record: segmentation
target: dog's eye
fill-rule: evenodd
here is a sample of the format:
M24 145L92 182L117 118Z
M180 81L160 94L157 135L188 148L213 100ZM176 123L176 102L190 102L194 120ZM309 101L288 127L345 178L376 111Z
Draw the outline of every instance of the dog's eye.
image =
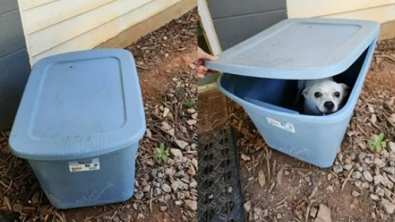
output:
M340 93L339 92L335 92L334 95L336 97L340 97Z
M317 98L318 98L322 96L323 95L319 92L317 92L313 95Z

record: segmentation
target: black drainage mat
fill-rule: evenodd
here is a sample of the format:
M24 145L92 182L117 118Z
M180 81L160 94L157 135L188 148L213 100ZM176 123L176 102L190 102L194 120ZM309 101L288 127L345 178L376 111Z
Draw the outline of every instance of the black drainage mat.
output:
M246 221L245 211L243 205L243 198L239 172L239 161L236 147L234 130L231 127L227 126L199 136L198 147L198 222L242 222Z

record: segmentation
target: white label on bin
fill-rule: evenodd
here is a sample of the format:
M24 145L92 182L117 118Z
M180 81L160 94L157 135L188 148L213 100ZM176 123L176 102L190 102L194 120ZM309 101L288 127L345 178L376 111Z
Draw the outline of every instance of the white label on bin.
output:
M290 132L295 133L295 129L293 124L291 123L284 123L271 118L267 117L268 123L272 125L287 131Z
M70 172L76 172L89 171L98 170L100 169L100 165L99 158L95 158L88 161L75 161L69 162L69 166Z

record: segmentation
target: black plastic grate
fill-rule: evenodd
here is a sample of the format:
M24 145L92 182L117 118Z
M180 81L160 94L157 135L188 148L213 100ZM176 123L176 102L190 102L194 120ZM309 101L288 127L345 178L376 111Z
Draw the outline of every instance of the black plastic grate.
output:
M236 147L234 130L229 126L227 126L199 136L198 151L198 213L198 222L242 222L246 221L245 211L243 205L243 198L239 172L239 161Z

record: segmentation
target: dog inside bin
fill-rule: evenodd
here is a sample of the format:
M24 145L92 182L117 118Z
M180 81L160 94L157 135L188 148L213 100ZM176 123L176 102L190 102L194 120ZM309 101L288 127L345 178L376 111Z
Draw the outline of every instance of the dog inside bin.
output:
M300 95L297 103L295 103L299 93L301 93L298 87L299 80L267 79L269 78L250 77L231 74L226 74L222 76L221 83L222 87L240 98L256 105L287 113L296 114L306 114L304 106L306 102L303 96ZM344 105L348 102L348 98L352 91L366 57L369 47L359 57L348 69L341 73L333 76L334 81L338 83L345 83L349 88L349 92L345 99L343 105ZM312 111L307 115L324 115L321 113ZM341 110L340 106L337 112Z

